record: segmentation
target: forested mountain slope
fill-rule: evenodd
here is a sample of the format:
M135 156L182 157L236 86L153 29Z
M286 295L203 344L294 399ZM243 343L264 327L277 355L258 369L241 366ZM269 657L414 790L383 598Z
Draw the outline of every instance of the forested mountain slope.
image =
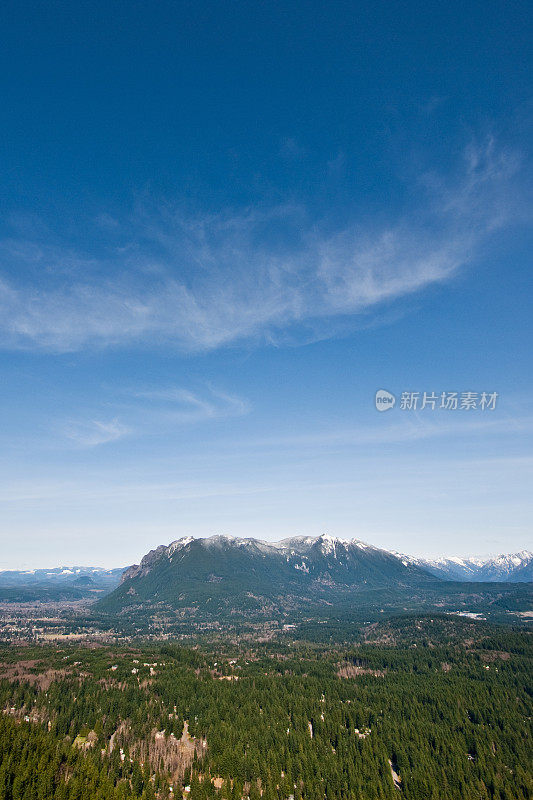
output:
M238 539L216 536L208 539L181 539L166 547L161 546L144 557L140 565L132 567L124 573L121 585L98 605L102 609L116 611L141 604L164 604L172 608L186 608L194 605L215 610L234 608L239 609L318 607L344 599L355 593L363 594L376 589L411 590L437 584L438 580L419 567L408 563L389 553L356 540L346 542L326 536L316 538L298 537L273 544L253 539Z

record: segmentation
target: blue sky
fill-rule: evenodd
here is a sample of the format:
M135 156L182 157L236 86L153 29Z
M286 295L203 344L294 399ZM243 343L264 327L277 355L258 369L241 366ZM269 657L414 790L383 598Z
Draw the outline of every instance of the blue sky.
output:
M218 3L196 2L6 2L2 9L0 139L0 356L1 360L0 567L72 564L128 565L153 546L186 535L234 534L274 539L302 533L362 538L376 545L420 555L497 553L531 547L533 456L531 213L531 45L527 3ZM401 409L403 392L498 392L495 409ZM379 388L397 395L395 408L378 414L373 397Z

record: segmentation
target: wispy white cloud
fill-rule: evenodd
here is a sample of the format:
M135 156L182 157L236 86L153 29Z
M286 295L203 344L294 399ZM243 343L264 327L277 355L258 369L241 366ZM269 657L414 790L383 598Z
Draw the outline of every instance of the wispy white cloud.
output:
M64 432L65 436L76 444L82 447L93 447L115 441L124 437L131 433L131 430L117 419L113 419L108 421L103 421L94 419L89 421L73 421L64 426Z
M127 396L127 402L118 401L112 392L108 395L105 404L107 408L114 408L119 415L107 421L95 418L72 420L65 424L56 425L55 430L79 447L90 448L116 441L128 436L139 436L164 430L168 436L181 426L245 415L251 410L247 400L210 386L201 394L181 387L147 388L118 392Z
M209 350L243 340L277 341L303 324L334 330L334 321L356 315L367 315L386 304L450 279L473 260L481 245L495 229L508 223L515 214L512 189L519 163L516 155L499 150L490 138L483 146L471 146L465 153L462 175L451 182L430 174L423 175L420 201L409 216L381 225L352 225L338 232L311 219L302 206L290 205L192 217L169 208L139 211L132 220L115 220L105 227L114 244L97 256L26 239L3 243L1 256L6 275L0 279L0 346L68 352L90 347L169 344L188 352ZM11 277L18 265L22 265L17 279Z
M441 438L463 440L470 437L482 436L485 438L494 436L523 437L533 435L533 417L491 417L489 412L485 412L485 416L481 416L481 411L476 419L461 417L455 419L425 420L420 415L409 418L407 412L401 420L394 423L387 423L354 427L345 427L322 431L304 432L292 435L273 435L267 438L241 439L240 447L281 451L294 450L299 453L314 449L318 451L337 450L347 447L351 450L379 445L406 445L430 439Z
M153 418L164 419L166 423L186 424L230 417L241 416L248 413L250 409L248 401L240 397L229 394L212 387L203 395L178 387L168 387L164 388L136 390L133 394L134 398L149 401L149 406L143 403L143 414L147 413Z

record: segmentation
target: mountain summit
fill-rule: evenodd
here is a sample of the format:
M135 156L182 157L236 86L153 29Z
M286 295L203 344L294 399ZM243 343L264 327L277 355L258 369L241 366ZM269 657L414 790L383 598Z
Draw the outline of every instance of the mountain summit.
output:
M524 550L516 553L504 554L487 559L477 558L443 557L435 559L423 559L397 554L401 558L414 565L418 566L436 576L447 580L485 582L533 582L533 552Z
M438 579L416 564L356 539L346 541L326 535L316 537L295 537L276 542L267 542L252 538L237 538L218 536L202 539L188 537L177 540L167 546L161 545L144 556L139 565L134 565L125 571L120 586L100 602L101 609L119 611L133 607L159 607L168 609L201 608L214 612L223 611L309 608L345 602L370 593L378 598L380 592L411 591L437 583Z

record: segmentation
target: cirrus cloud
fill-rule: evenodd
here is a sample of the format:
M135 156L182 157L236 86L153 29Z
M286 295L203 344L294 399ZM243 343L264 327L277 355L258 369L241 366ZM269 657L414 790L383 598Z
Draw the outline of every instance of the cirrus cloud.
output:
M304 207L297 205L246 208L238 212L189 216L166 206L153 211L138 210L132 218L104 225L108 242L96 255L44 241L3 241L0 256L0 347L65 352L97 347L170 345L186 352L201 352L248 340L278 342L291 331L320 325L322 335L332 335L339 320L367 316L382 306L450 279L471 263L488 236L516 216L510 200L519 164L517 155L497 150L491 138L481 147L470 146L465 153L462 176L451 182L430 174L423 175L423 200L409 213L387 224L364 226L355 222L339 231L311 219Z

